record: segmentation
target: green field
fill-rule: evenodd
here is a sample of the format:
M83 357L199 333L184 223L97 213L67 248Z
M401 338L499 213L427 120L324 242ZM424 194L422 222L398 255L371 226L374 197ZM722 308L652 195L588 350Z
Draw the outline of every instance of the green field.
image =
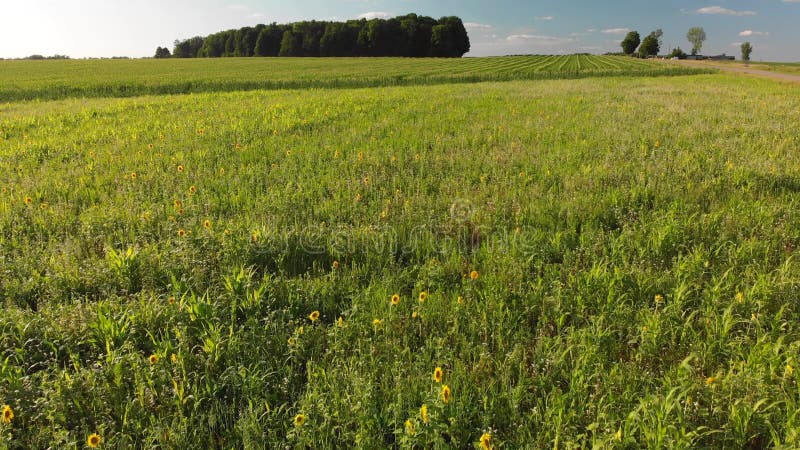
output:
M568 55L564 56L544 56L442 59L384 58L250 58L139 60L13 61L0 61L0 102L9 101L79 97L123 97L262 89L351 88L402 85L425 85L461 82L575 78L628 75L632 76L679 75L699 72L703 70L671 66L633 59L608 56Z
M493 448L797 448L800 444L800 260L800 87L722 74L665 77L620 76L352 89L262 90L128 98L85 98L0 104L0 405L8 405L14 418L0 421L0 449L84 448L88 437L97 432L104 448L367 448L478 448L482 435ZM32 63L70 84L100 86L70 73L84 62ZM159 83L154 61L124 61L146 83ZM482 65L495 74L506 59L420 63ZM308 68L321 61L296 60L297 70L316 83ZM44 80L32 76L15 82L46 91ZM344 60L339 71L357 79L351 60ZM162 70L196 64L169 61ZM208 72L189 79L212 79Z

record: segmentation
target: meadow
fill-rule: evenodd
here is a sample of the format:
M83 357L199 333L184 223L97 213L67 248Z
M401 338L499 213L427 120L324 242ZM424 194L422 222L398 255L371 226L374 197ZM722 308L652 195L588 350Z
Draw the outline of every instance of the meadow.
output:
M800 443L800 309L800 264L795 257L800 241L800 87L731 75L703 74L667 77L624 76L346 89L262 90L116 98L89 98L0 103L0 406L0 448L265 448L609 448L796 448Z
M559 56L520 56L489 58L427 58L233 58L144 60L0 61L0 102L93 97L125 97L264 89L351 88L495 81L577 78L604 76L634 76L679 75L702 72L704 69L671 66L628 58L582 55L563 55Z

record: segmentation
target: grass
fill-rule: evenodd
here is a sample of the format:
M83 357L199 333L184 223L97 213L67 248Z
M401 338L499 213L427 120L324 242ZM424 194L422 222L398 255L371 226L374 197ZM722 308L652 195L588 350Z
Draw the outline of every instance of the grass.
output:
M798 444L798 376L800 267L795 257L800 241L799 87L725 75L660 78L625 77L360 89L263 91L15 103L0 106L0 323L0 403L13 409L14 419L0 425L0 445L9 448L79 448L96 432L106 448L472 448L487 434L494 448L795 448Z
M605 76L640 76L681 75L706 72L710 70L670 66L628 58L580 55L485 58L434 59L370 58L236 58L210 59L50 61L0 61L0 102L88 97L133 97L137 96L270 89L349 88L521 80L577 78Z

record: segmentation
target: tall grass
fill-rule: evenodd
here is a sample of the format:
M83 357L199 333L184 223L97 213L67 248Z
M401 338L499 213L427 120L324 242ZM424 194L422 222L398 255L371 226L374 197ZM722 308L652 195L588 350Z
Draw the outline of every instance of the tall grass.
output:
M0 443L8 448L79 448L96 432L107 448L471 448L483 442L496 448L752 448L797 446L800 268L795 257L800 240L799 89L764 81L717 75L650 79L628 77L347 90L216 93L158 98L67 100L49 103L18 103L0 107L0 293L0 404L14 409L14 420L0 425Z

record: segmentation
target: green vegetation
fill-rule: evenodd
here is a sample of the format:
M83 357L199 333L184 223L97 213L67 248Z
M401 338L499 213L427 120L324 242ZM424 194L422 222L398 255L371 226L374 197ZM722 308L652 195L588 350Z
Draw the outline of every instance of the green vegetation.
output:
M450 59L346 58L270 58L135 60L107 60L50 62L0 61L0 101L57 99L73 97L119 97L262 89L345 88L520 80L596 77L601 76L648 76L702 73L702 69L685 68L607 56L572 55L568 56L536 56Z
M0 448L174 448L475 448L732 448L797 447L800 362L800 263L795 257L800 246L800 88L725 74L685 77L623 77L329 90L254 91L119 99L70 99L0 104L0 406ZM48 67L53 76L74 77L79 64ZM618 58L545 59L568 66ZM209 65L167 66L140 60L140 73L155 67L197 68ZM473 60L501 66L526 59ZM319 61L297 61L301 74ZM354 61L343 60L341 71L353 70Z
M345 22L305 21L287 24L260 24L254 27L227 30L204 37L197 37L175 42L173 54L179 58L210 57L246 57L259 56L312 57L394 56L403 57L461 57L470 50L470 41L462 20L453 16L436 19L411 13L389 19L351 20ZM162 57L168 56L162 50Z

